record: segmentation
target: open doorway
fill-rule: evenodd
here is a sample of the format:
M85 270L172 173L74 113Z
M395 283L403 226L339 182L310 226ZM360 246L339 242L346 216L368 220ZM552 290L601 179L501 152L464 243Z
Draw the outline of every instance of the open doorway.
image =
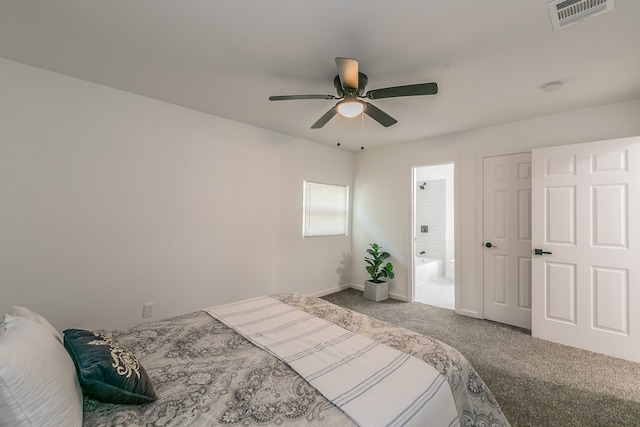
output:
M414 252L413 301L450 309L455 309L455 281L454 272L455 268L454 225L454 163L447 163L413 168L414 187L413 208L413 243Z

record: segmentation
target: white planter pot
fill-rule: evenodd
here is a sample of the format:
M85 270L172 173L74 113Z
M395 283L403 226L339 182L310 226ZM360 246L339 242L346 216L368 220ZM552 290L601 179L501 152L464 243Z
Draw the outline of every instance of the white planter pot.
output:
M379 283L375 283L371 281L365 281L364 286L364 297L371 300L376 301L380 301L388 299L389 289L389 283L385 281Z

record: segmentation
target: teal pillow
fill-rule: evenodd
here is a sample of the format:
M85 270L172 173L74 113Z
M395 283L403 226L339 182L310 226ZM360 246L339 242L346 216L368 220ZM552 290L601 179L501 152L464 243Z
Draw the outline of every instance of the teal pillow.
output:
M105 402L123 404L142 404L154 401L157 397L151 380L135 356L119 342L112 338L110 334L77 329L69 329L64 331L64 346L74 362L81 387L89 396Z

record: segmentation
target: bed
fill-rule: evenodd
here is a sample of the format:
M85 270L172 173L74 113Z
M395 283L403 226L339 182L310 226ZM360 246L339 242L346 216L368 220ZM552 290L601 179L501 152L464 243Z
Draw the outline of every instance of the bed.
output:
M259 348L204 310L114 331L98 331L104 339L116 341L131 351L152 383L153 400L136 405L107 403L84 394L81 401L83 426L211 426L215 425L266 426L298 425L321 426L340 426L357 425L348 415L328 400L288 365L271 353ZM444 343L340 307L318 298L295 294L278 294L271 297L290 307L311 314L356 334L414 357L431 366L443 377L455 404L457 419L452 425L497 427L509 425L493 396L477 373L459 352Z

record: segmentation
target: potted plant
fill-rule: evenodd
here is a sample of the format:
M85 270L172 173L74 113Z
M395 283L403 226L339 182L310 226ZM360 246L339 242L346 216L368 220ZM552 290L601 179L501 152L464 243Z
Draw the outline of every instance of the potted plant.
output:
M371 277L370 280L365 281L364 288L364 297L371 300L377 301L381 301L388 298L389 282L380 279L385 278L394 279L393 266L391 262L384 262L391 256L387 251L382 251L380 246L373 242L367 252L371 256L365 256L365 262L367 263L366 270Z

